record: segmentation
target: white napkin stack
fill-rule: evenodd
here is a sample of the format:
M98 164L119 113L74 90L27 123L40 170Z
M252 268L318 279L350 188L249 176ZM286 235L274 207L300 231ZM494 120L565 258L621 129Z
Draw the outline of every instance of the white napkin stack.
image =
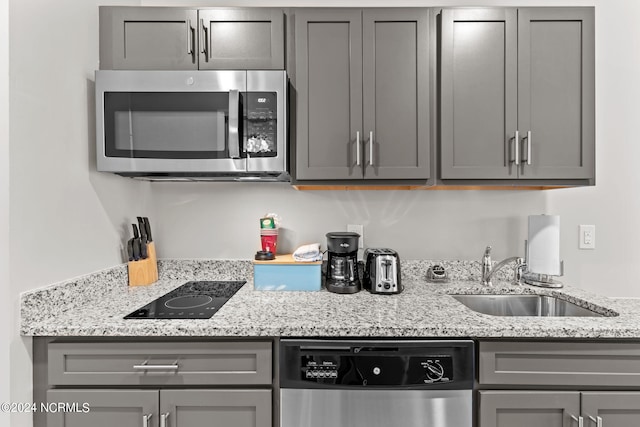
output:
M294 260L298 262L313 262L322 260L323 256L322 252L320 250L320 243L313 243L311 244L303 245L297 248L292 255Z

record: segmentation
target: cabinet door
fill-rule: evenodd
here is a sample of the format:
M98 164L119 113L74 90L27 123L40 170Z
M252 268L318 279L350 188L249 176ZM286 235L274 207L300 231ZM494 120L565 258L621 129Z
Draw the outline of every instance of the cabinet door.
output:
M100 69L197 69L197 41L195 35L197 20L197 11L193 9L174 8L122 7L100 7Z
M522 141L524 163L520 174L521 178L593 178L595 174L594 159L595 155L594 46L594 8L525 8L518 10L518 125ZM530 130L530 137L526 138Z
M582 395L582 411L584 419L588 426L594 427L598 426L598 418L601 418L601 426L612 427L623 427L636 426L640 425L640 393L634 392L584 392Z
M295 44L297 92L296 173L296 178L302 180L332 180L362 178L363 174L361 153L362 131L362 28L361 11L349 9L331 10L296 10L295 25Z
M441 175L443 179L497 179L517 177L517 170L510 160L515 158L515 133L517 126L517 14L515 9L502 9L455 9L442 11L441 63Z
M272 412L271 390L161 390L160 395L160 417L166 417L168 426L191 427L198 427L214 425L219 426L248 427L272 427Z
M517 391L481 391L479 401L480 412L479 427L538 427L542 426L549 427L577 427L577 422L580 411L580 392Z
M284 69L284 16L282 9L248 8L246 9L202 9L198 11L198 29L200 36L199 69Z
M143 418L148 417L148 427L158 427L158 408L159 396L157 390L58 390L47 390L47 427L111 427L115 426L122 427L139 427L144 425ZM58 404L62 405L56 410Z
M363 60L364 160L365 165L364 178L369 179L429 179L430 118L429 111L429 9L417 9L365 9L363 13Z

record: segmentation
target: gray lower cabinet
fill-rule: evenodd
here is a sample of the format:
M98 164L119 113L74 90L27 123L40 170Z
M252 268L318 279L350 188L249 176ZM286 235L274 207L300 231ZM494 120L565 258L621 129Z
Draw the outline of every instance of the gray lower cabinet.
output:
M210 425L241 427L272 427L272 403L271 390L165 390L160 392L160 418L165 417L167 421L167 427L200 427Z
M594 8L540 8L444 9L441 15L441 178L446 179L593 179L595 175L595 65Z
M46 371L37 370L38 398L46 402L44 409L34 413L34 425L52 427L112 427L198 427L208 425L218 425L240 427L271 427L273 422L273 401L272 394L273 378L272 341L268 340L138 340L94 340L56 339L46 343L44 348L39 344L36 352L39 359L43 349L46 353Z
M528 391L480 391L479 396L479 427L567 427L572 426L572 422L576 421L575 427L577 427L580 414L580 393L574 392Z
M148 69L152 70L217 69L284 69L284 17L282 9L260 8L222 8L196 9L173 7L132 7L100 6L100 69Z
M576 392L554 391L480 391L479 396L479 406L480 410L479 427L510 427L514 426L523 427L576 427L582 425L596 427L627 427L640 425L640 392Z
M111 427L115 426L122 427L137 427L144 426L143 418L150 416L148 427L158 427L158 390L47 390L47 406L48 410L46 419L47 427ZM72 410L62 407L58 410L54 410L56 404L69 405L75 405L79 410Z
M297 120L294 175L296 180L425 180L430 177L429 52L429 9L295 9L295 87L297 98Z
M591 427L619 427L640 426L640 392L582 392L582 412L586 423L592 423L584 425Z
M50 409L47 418L47 427L113 427L155 427L162 426L183 427L198 427L209 425L215 420L216 425L225 425L237 427L271 427L271 390L219 390L199 389L195 390L51 390L47 391L47 404ZM60 403L67 406L54 409Z
M533 426L566 427L623 427L640 425L640 344L635 342L534 342L480 341L479 346L478 368L479 372L478 427ZM597 388L608 388L604 392Z

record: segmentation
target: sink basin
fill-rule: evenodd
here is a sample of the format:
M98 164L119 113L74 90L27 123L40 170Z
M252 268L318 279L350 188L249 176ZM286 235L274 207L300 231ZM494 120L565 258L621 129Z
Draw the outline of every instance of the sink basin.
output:
M566 317L570 316L589 317L602 317L604 315L561 299L552 296L540 295L491 295L485 294L477 295L450 295L455 299L472 310L480 313L497 316L533 316Z

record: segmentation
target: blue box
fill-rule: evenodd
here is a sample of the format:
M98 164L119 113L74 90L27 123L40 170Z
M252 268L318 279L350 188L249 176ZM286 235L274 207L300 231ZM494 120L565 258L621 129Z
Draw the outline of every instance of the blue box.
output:
M254 261L254 290L261 290L288 291L319 291L321 288L321 269L322 261L312 262L298 262L294 261L291 255L278 255L273 261Z

